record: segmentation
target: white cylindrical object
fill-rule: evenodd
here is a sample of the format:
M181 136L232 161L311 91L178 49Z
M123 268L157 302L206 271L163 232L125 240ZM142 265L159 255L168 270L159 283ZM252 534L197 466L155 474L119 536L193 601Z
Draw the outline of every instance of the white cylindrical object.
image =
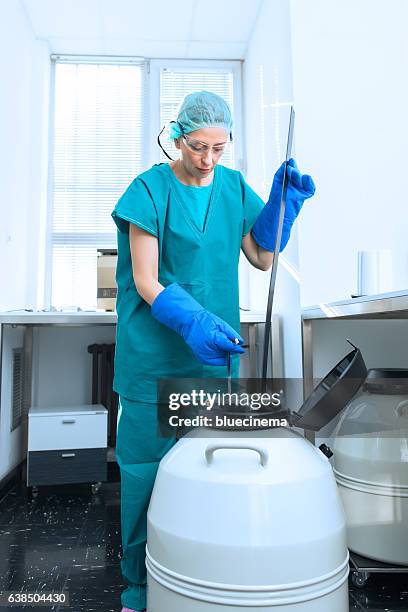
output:
M178 442L161 462L149 507L147 556L149 612L233 612L255 610L266 612L348 612L348 553L346 543L345 517L331 467L326 457L299 434L289 429L280 429L235 433L196 429Z
M366 557L388 563L408 565L408 403L407 396L366 393L361 393L345 410L335 432L333 466L347 518L347 536L349 549Z
M358 295L369 295L380 294L385 292L392 291L392 252L388 249L382 249L370 251L358 251Z

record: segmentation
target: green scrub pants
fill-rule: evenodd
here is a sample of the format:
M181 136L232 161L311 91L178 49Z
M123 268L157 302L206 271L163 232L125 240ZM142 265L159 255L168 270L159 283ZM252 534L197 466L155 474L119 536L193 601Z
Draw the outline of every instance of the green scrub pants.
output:
M120 395L117 427L116 456L121 476L121 528L122 550L121 569L123 577L128 585L121 595L122 606L135 610L143 610L146 606L146 576L145 555L147 524L147 511L159 463L162 458L176 442L175 436L171 438L158 437L158 424L157 405L132 401Z

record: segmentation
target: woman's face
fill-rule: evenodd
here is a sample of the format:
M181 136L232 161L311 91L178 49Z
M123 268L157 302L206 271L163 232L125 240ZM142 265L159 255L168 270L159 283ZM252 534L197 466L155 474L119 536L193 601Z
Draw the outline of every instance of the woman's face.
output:
M220 159L228 140L228 133L224 128L210 127L200 129L189 133L175 140L176 148L180 150L181 155L180 159L186 172L198 179L204 179L209 176Z

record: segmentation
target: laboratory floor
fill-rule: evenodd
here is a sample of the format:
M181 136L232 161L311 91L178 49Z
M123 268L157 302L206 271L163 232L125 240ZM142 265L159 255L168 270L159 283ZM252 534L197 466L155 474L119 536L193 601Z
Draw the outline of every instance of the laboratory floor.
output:
M83 485L40 488L38 496L34 500L23 485L15 484L0 500L0 591L48 592L59 593L64 590L69 593L70 606L42 606L36 609L57 612L120 612L120 594L124 586L120 570L120 484L117 480L117 474L114 470L110 482L104 483L96 495L91 494L89 486ZM390 612L408 610L408 574L372 576L364 589L350 588L350 611ZM32 608L20 606L8 607L1 603L0 612L27 610Z

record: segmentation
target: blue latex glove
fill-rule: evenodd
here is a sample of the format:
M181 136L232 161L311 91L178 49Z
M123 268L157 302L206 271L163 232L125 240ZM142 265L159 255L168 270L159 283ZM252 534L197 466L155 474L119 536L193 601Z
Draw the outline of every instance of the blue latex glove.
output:
M301 174L294 159L290 159L288 163L288 182L285 213L283 223L280 250L281 252L288 243L292 226L299 213L305 199L312 197L315 192L315 185L311 176ZM278 225L281 197L284 175L285 161L275 174L271 190L268 201L259 215L252 229L252 235L258 245L266 250L274 252Z
M192 296L176 283L172 283L157 295L151 306L151 312L154 318L180 334L195 354L198 360L204 364L218 366L227 364L227 353L245 353L244 349L240 346L245 340L229 325L225 321L202 307ZM239 344L234 343L235 338L239 340Z

